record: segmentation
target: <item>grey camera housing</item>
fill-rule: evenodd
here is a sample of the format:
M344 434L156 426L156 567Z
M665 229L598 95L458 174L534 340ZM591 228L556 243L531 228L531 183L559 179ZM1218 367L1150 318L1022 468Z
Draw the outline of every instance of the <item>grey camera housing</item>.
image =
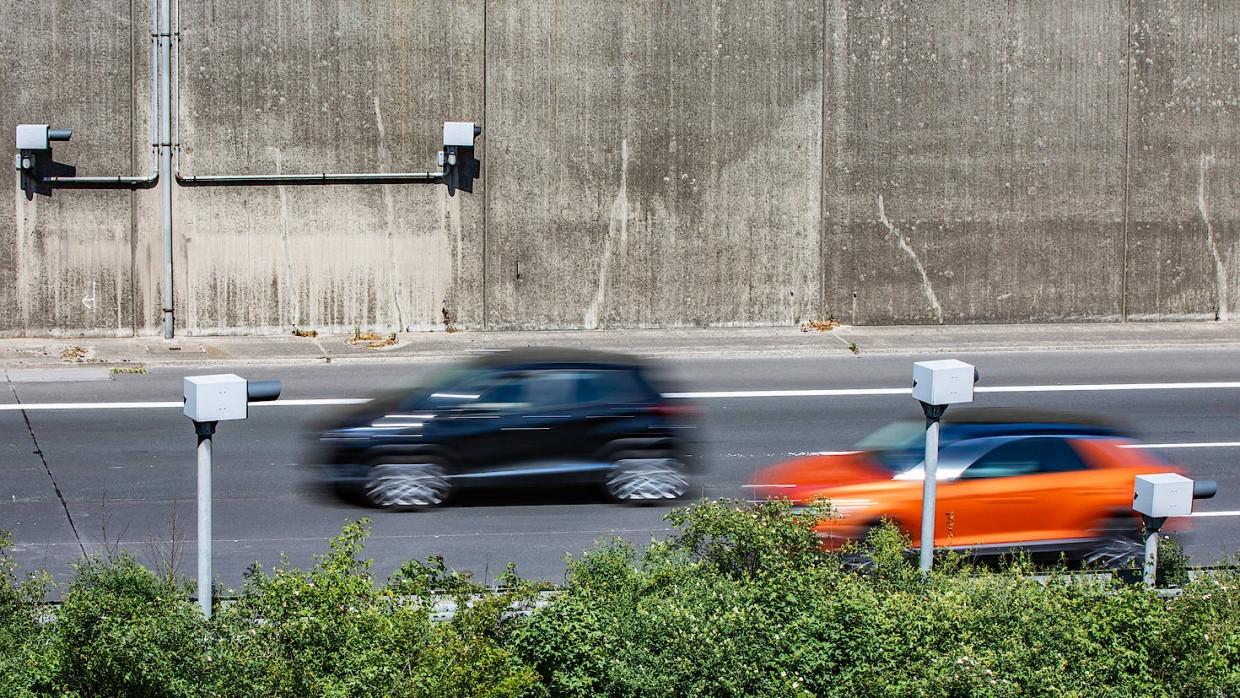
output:
M1175 473L1160 473L1158 474L1140 475L1135 478L1133 507L1137 512L1150 517L1160 518L1191 515L1194 490L1193 480Z
M49 150L51 141L69 141L72 133L72 129L54 129L46 124L18 124L16 128L16 148L20 150Z
M184 378L184 414L195 422L208 422L246 419L248 415L248 393L246 380L233 374L218 374L220 375L192 376Z
M974 366L954 359L914 362L912 397L927 405L946 405L972 402L976 372Z

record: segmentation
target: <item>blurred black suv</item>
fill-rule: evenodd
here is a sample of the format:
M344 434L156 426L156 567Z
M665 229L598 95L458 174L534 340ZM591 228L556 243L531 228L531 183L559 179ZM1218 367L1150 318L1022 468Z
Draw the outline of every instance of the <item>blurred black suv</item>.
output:
M465 488L581 484L601 485L609 496L617 501L638 502L678 499L687 493L696 468L689 452L688 430L694 428L692 404L664 396L655 382L654 369L633 357L612 353L564 349L523 349L485 354L433 376L422 385L369 401L326 423L317 431L318 446L315 450L328 483L340 493L386 509L421 509L441 505L456 491Z

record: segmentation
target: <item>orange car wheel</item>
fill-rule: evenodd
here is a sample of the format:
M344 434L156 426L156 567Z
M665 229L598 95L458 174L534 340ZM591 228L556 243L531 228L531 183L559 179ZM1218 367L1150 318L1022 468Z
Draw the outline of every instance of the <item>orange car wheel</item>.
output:
M1132 516L1116 515L1105 520L1096 527L1096 538L1083 554L1082 563L1107 569L1117 569L1129 566L1132 562L1141 560L1144 555L1144 545L1140 531L1136 526Z

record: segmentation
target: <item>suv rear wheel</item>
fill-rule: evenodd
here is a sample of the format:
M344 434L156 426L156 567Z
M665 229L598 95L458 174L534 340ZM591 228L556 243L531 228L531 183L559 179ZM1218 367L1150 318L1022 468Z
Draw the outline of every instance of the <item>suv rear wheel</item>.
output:
M371 466L364 484L364 496L369 503L378 508L401 511L432 508L441 505L448 499L452 488L446 467L438 459L415 456L400 458L387 458Z

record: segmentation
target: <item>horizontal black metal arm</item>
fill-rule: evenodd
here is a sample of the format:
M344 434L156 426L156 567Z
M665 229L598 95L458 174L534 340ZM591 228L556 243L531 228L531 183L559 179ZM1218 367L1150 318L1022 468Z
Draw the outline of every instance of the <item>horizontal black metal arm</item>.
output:
M57 188L98 189L147 189L154 188L158 182L158 174L147 177L127 176L86 176L64 177L44 177L41 181L52 185Z
M443 172L426 172L424 173L410 173L320 174L260 175L222 175L188 176L177 174L176 181L183 186L230 186L364 184L443 183Z

